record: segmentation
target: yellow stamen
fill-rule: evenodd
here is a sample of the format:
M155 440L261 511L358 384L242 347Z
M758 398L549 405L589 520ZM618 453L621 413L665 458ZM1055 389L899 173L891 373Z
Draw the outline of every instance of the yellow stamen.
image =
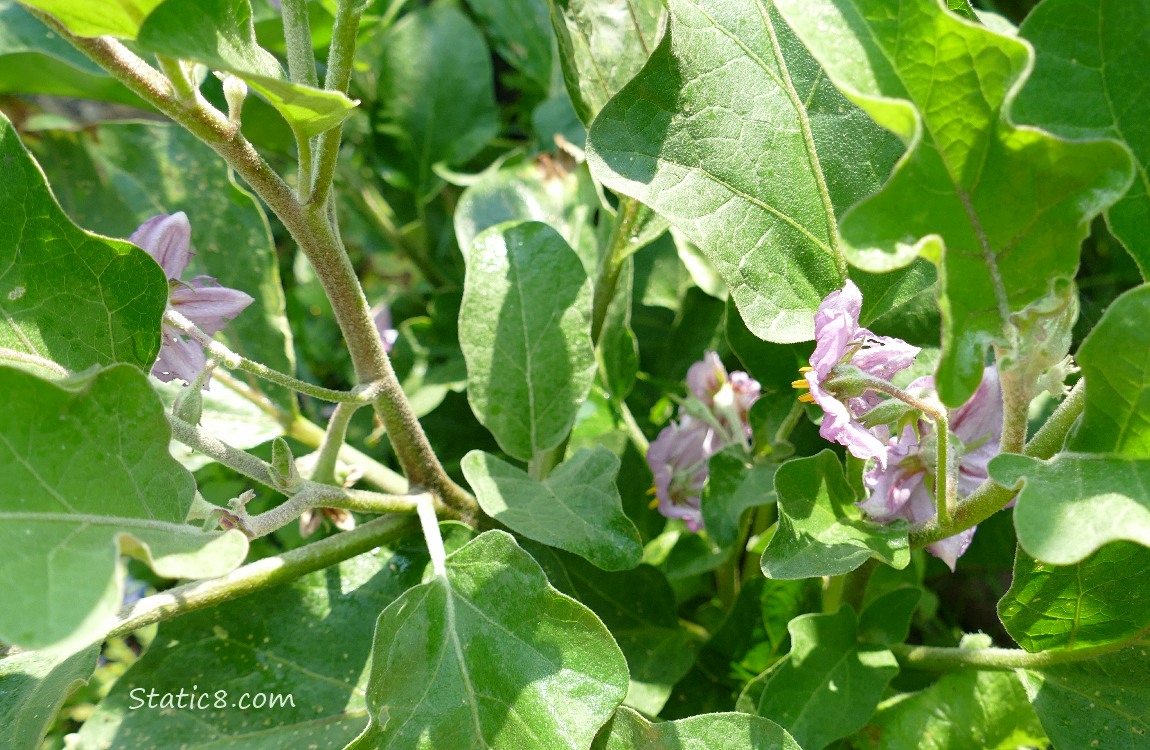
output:
M799 372L801 373L805 373L814 371L814 368L810 366L804 366L799 368Z
M656 495L657 491L657 489L653 484L646 492L647 495L652 496Z
M649 503L648 508L653 510L657 508L659 504L659 502L658 498L655 498Z
M810 386L807 380L803 379L799 379L792 382L791 386L795 389L800 389L807 390Z
M814 398L812 394L808 392L808 393L801 394L798 398L799 401L806 403L814 403Z

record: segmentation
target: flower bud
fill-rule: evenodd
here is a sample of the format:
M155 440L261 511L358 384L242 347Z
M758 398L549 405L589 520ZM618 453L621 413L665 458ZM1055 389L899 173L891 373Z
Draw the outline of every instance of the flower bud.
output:
M198 425L201 421L203 406L202 387L195 387L194 385L180 390L175 399L172 408L173 415L179 419L191 425Z
M270 480L276 489L282 491L291 491L297 488L301 480L292 451L284 438L276 437L272 445L272 456L269 470Z
M1066 378L1077 370L1068 354L1072 340L1072 331L1079 312L1078 294L1073 282L1060 279L1055 282L1052 292L1013 316L1011 321L1018 333L1018 348L1004 356L999 364L999 370L1018 382L1033 384L1032 397L1045 390L1058 400L1067 393Z

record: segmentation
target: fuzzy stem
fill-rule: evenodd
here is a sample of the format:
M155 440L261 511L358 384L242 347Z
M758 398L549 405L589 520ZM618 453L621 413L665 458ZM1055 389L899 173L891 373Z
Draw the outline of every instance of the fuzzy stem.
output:
M311 479L314 481L327 484L334 483L338 454L345 442L348 425L359 405L342 403L337 405L329 420L323 441L320 447Z
M1081 649L1044 651L1033 653L1017 649L987 648L983 649L970 649L922 646L903 644L891 646L891 650L903 667L934 671L984 670L997 671L1012 671L1018 669L1039 669L1060 664L1091 659L1120 650L1137 642L1150 633L1150 629L1144 629L1133 637L1113 644Z
M281 7L287 53L288 69L291 81L314 87L319 86L310 28L310 23L305 0L282 0Z
M52 361L34 354L27 353L5 347L0 347L0 360L7 360L35 366L48 371L54 374L67 377L72 373L62 366Z
M339 0L337 8L327 62L327 73L324 85L325 89L346 93L350 82L355 45L364 4L358 0ZM342 124L338 124L319 136L315 157L315 175L309 201L310 205L320 207L327 204L338 160L342 134Z
M120 611L117 623L108 634L108 638L122 637L147 626L289 582L302 576L328 567L394 541L415 528L415 519L410 516L384 516L367 522L352 530L323 539L273 557L269 557L247 564L222 577L184 584L142 599Z

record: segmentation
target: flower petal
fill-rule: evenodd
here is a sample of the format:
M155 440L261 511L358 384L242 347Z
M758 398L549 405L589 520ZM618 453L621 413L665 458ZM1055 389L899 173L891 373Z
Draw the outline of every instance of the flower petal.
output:
M813 376L817 373L807 373L807 380L811 387L810 392L816 404L823 408L825 414L820 427L820 434L824 439L844 445L855 457L863 460L875 458L881 467L886 468L888 452L886 444L874 434L853 418L848 408L832 394L821 387Z
M178 287L171 293L170 302L171 307L189 319L208 335L212 335L223 329L229 321L235 318L254 301L252 297L241 291L220 286L209 276L198 276L187 285Z
M164 325L162 335L162 344L158 358L151 371L153 375L163 382L170 382L175 379L180 379L190 384L202 370L206 362L204 351L198 343L185 339L181 333L172 327Z
M181 211L170 215L157 215L144 222L129 238L130 242L145 250L150 256L160 264L169 279L179 280L186 269L191 257L190 248L191 227L186 214Z
M693 395L709 407L713 405L714 396L727 380L727 372L717 353L712 351L707 351L702 360L691 365L687 373L686 380L689 389Z

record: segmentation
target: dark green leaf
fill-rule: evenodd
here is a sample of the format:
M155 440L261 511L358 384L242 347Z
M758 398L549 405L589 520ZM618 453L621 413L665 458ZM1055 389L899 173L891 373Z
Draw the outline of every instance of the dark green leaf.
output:
M159 352L161 320L169 289L162 269L144 252L125 242L105 239L78 229L58 207L39 168L22 146L7 118L0 118L0 269L0 346L45 357L76 371L92 365L126 361L148 370Z
M1150 162L1150 131L1144 125L1150 115L1142 89L1144 73L1150 63L1150 5L1112 0L1049 0L1040 4L1026 19L1018 33L1034 45L1036 54L1034 71L1016 101L1013 112L1017 121L1035 124L1067 138L1112 138L1125 142L1138 163L1138 176L1128 193L1107 211L1108 225L1137 261L1144 278L1150 276L1150 196L1147 173Z
M897 568L903 568L911 561L906 524L900 521L880 525L866 519L854 504L855 498L848 485L837 457L828 449L815 456L791 460L782 465L775 474L775 487L778 499L779 524L762 557L762 569L767 577L792 579L845 574L873 557Z
M773 464L753 464L747 458L746 453L740 446L733 446L711 457L708 463L708 477L701 503L702 514L707 533L717 545L725 548L738 540L740 521L745 510L755 507L775 503L774 478L777 466Z
M843 218L841 229L849 259L861 267L879 272L908 263L920 254L940 265L939 301L943 317L943 355L935 381L943 402L953 406L963 404L981 381L985 348L1002 333L1005 317L1046 296L1054 279L1073 277L1091 218L1124 194L1133 175L1128 154L1115 142L1071 142L1034 129L1014 128L1005 118L1012 97L1030 65L1032 52L1023 41L993 32L948 12L938 0L914 0L884 11L863 0L776 0L777 7L823 66L827 76L871 116L909 145L909 152L880 193L856 206Z
M745 750L750 747L756 750L801 750L795 740L776 724L760 717L737 713L706 714L671 722L649 723L639 714L626 708L620 708L592 745L592 750Z
M545 91L550 88L552 60L551 28L547 0L468 0L468 5L488 30L498 52L506 61L523 73Z
M0 640L32 649L57 644L84 645L102 636L120 606L124 590L123 569L118 555L123 551L146 560L159 575L167 577L215 577L229 572L245 558L248 540L238 531L207 533L185 524L195 488L192 477L166 452L171 433L161 403L138 368L120 365L53 383L19 370L0 367L0 393L5 394L6 406L0 413L0 475L5 478L5 490L0 496L0 548L7 550L0 562L0 579L7 582L0 594Z
M460 339L468 370L468 398L478 419L494 434L502 449L510 455L525 460L558 444L571 429L577 410L589 391L596 364L590 337L591 283L577 255L556 231L536 221L492 227L477 238L467 255L467 274L459 321Z
M499 130L490 55L482 34L461 11L448 4L438 4L409 13L387 32L381 64L378 95L382 106L382 139L396 168L400 170L402 186L416 193L417 200L426 199L440 188L443 182L432 171L434 165L458 166L477 154Z
M834 215L878 187L899 154L898 142L837 92L770 6L761 4L671 0L669 31L641 72L600 113L589 133L588 160L593 173L612 189L644 202L669 220L705 253L721 275L750 330L763 339L786 343L813 338L814 313L824 295L841 287L846 269L838 254Z
M1143 643L1096 659L1068 663L1039 670L1020 672L1026 692L1048 736L1057 750L1093 750L1144 750L1150 731L1150 647Z
M909 634L912 619L923 593L921 588L910 586L902 586L880 595L863 608L859 620L858 630L860 641L888 646L905 641Z
M75 687L88 681L95 670L100 649L97 643L74 653L52 654L32 651L15 653L0 660L0 744L7 748L39 748L45 734L50 728L62 703Z
M804 615L792 620L789 626L792 645L790 653L771 670L757 713L783 725L805 750L821 750L836 739L849 735L863 726L874 712L888 683L899 670L893 653L883 648L858 644L855 612L848 606L843 606L837 613Z
M530 747L585 749L628 690L626 662L607 630L589 609L551 589L540 567L505 532L489 531L448 557L446 573L405 592L379 616L366 697L371 725L348 750L388 747L437 748L487 747L496 750L519 750Z
M1099 646L1126 640L1150 626L1150 595L1146 583L1150 573L1150 549L1131 543L1111 543L1077 564L1066 566L1056 566L1038 562L1019 549L1015 560L1013 581L1010 589L998 605L999 616L1013 639L1029 651Z
M631 683L624 703L649 715L657 715L663 708L675 683L687 673L694 661L699 645L699 636L683 627L677 615L674 594L662 573L646 564L632 570L607 573L574 556L535 544L528 544L526 548L543 568L553 586L589 607L610 630L627 660Z
M626 570L638 565L642 556L642 547L637 529L623 511L615 479L619 469L619 458L607 448L599 446L594 449L582 449L555 468L543 482L534 479L525 472L487 453L472 450L462 460L462 469L484 512L510 529L531 539L578 554L604 570Z

